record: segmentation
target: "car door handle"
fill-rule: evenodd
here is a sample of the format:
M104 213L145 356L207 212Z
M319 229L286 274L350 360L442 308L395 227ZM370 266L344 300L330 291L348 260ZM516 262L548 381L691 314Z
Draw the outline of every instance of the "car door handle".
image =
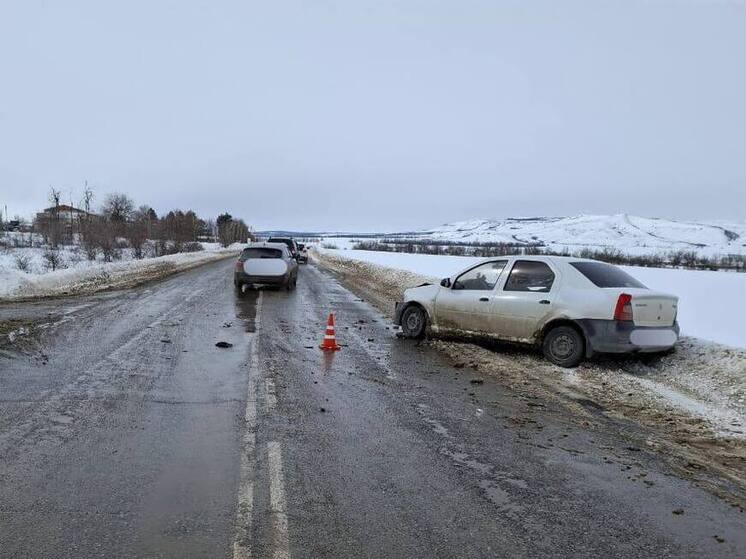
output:
M490 299L487 297L480 297L479 300L481 302L488 302Z
M545 299L539 301L539 304L549 305L550 303L550 301Z

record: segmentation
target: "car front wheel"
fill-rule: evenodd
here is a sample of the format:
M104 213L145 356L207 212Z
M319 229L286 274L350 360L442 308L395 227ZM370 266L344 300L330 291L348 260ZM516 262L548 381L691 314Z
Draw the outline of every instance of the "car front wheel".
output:
M558 326L549 331L544 338L542 346L543 352L546 358L553 363L560 366L569 368L575 367L582 361L584 353L584 340L582 335L574 328L570 326Z
M427 321L427 314L423 308L415 305L411 305L404 310L401 319L401 328L404 335L409 338L420 339L424 337L426 331Z

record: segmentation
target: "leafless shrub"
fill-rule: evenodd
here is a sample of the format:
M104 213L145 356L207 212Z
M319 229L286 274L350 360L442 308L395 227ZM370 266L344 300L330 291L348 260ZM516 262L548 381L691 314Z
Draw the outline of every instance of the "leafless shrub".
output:
M55 271L59 269L67 267L61 257L60 250L50 247L43 252L42 257L44 261L44 265L47 270Z
M99 220L94 224L93 229L94 241L96 246L101 252L105 261L110 262L116 258L117 252L120 252L116 245L116 238L111 227L109 227L106 221Z
M141 259L144 257L144 247L147 240L147 225L143 220L140 219L128 225L126 234L129 246L132 250L134 258Z
M182 252L192 253L193 252L199 252L205 250L202 244L198 242L186 242L182 247Z
M68 260L72 264L77 264L82 261L83 257L80 247L76 246L70 250Z
M332 243L322 243L321 246L325 249L335 250L338 249L338 246ZM368 248L366 249L362 249L365 250L376 250L374 249Z
M29 255L24 253L19 253L14 256L15 264L17 269L24 272L29 272L30 270L31 259Z

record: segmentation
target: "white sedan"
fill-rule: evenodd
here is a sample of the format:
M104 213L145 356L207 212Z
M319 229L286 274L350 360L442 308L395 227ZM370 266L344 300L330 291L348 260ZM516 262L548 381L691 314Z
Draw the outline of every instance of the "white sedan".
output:
M396 304L395 321L406 337L421 338L429 331L485 336L502 340L539 345L550 362L567 367L576 366L583 358L598 353L658 352L671 349L679 338L679 327L676 321L678 298L673 295L652 291L618 267L598 261L568 257L540 256L509 256L486 259L434 285L428 284L405 290L403 301Z

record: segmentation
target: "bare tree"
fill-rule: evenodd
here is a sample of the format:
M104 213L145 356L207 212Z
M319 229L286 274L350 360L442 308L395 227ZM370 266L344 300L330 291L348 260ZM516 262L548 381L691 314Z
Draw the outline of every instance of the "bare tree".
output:
M87 215L91 213L92 202L94 198L94 194L93 190L89 186L87 181L85 181L85 188L84 186L82 205Z
M48 194L48 201L52 204L54 208L58 208L60 205L61 196L62 196L61 190L56 189L50 185L50 190Z
M41 216L37 224L46 242L55 248L59 245L61 234L61 227L59 211L60 202L62 194L61 191L51 186L47 197L49 201L53 206Z
M103 215L112 222L122 224L130 219L134 211L135 205L133 200L125 194L119 193L113 193L106 196L101 209Z

